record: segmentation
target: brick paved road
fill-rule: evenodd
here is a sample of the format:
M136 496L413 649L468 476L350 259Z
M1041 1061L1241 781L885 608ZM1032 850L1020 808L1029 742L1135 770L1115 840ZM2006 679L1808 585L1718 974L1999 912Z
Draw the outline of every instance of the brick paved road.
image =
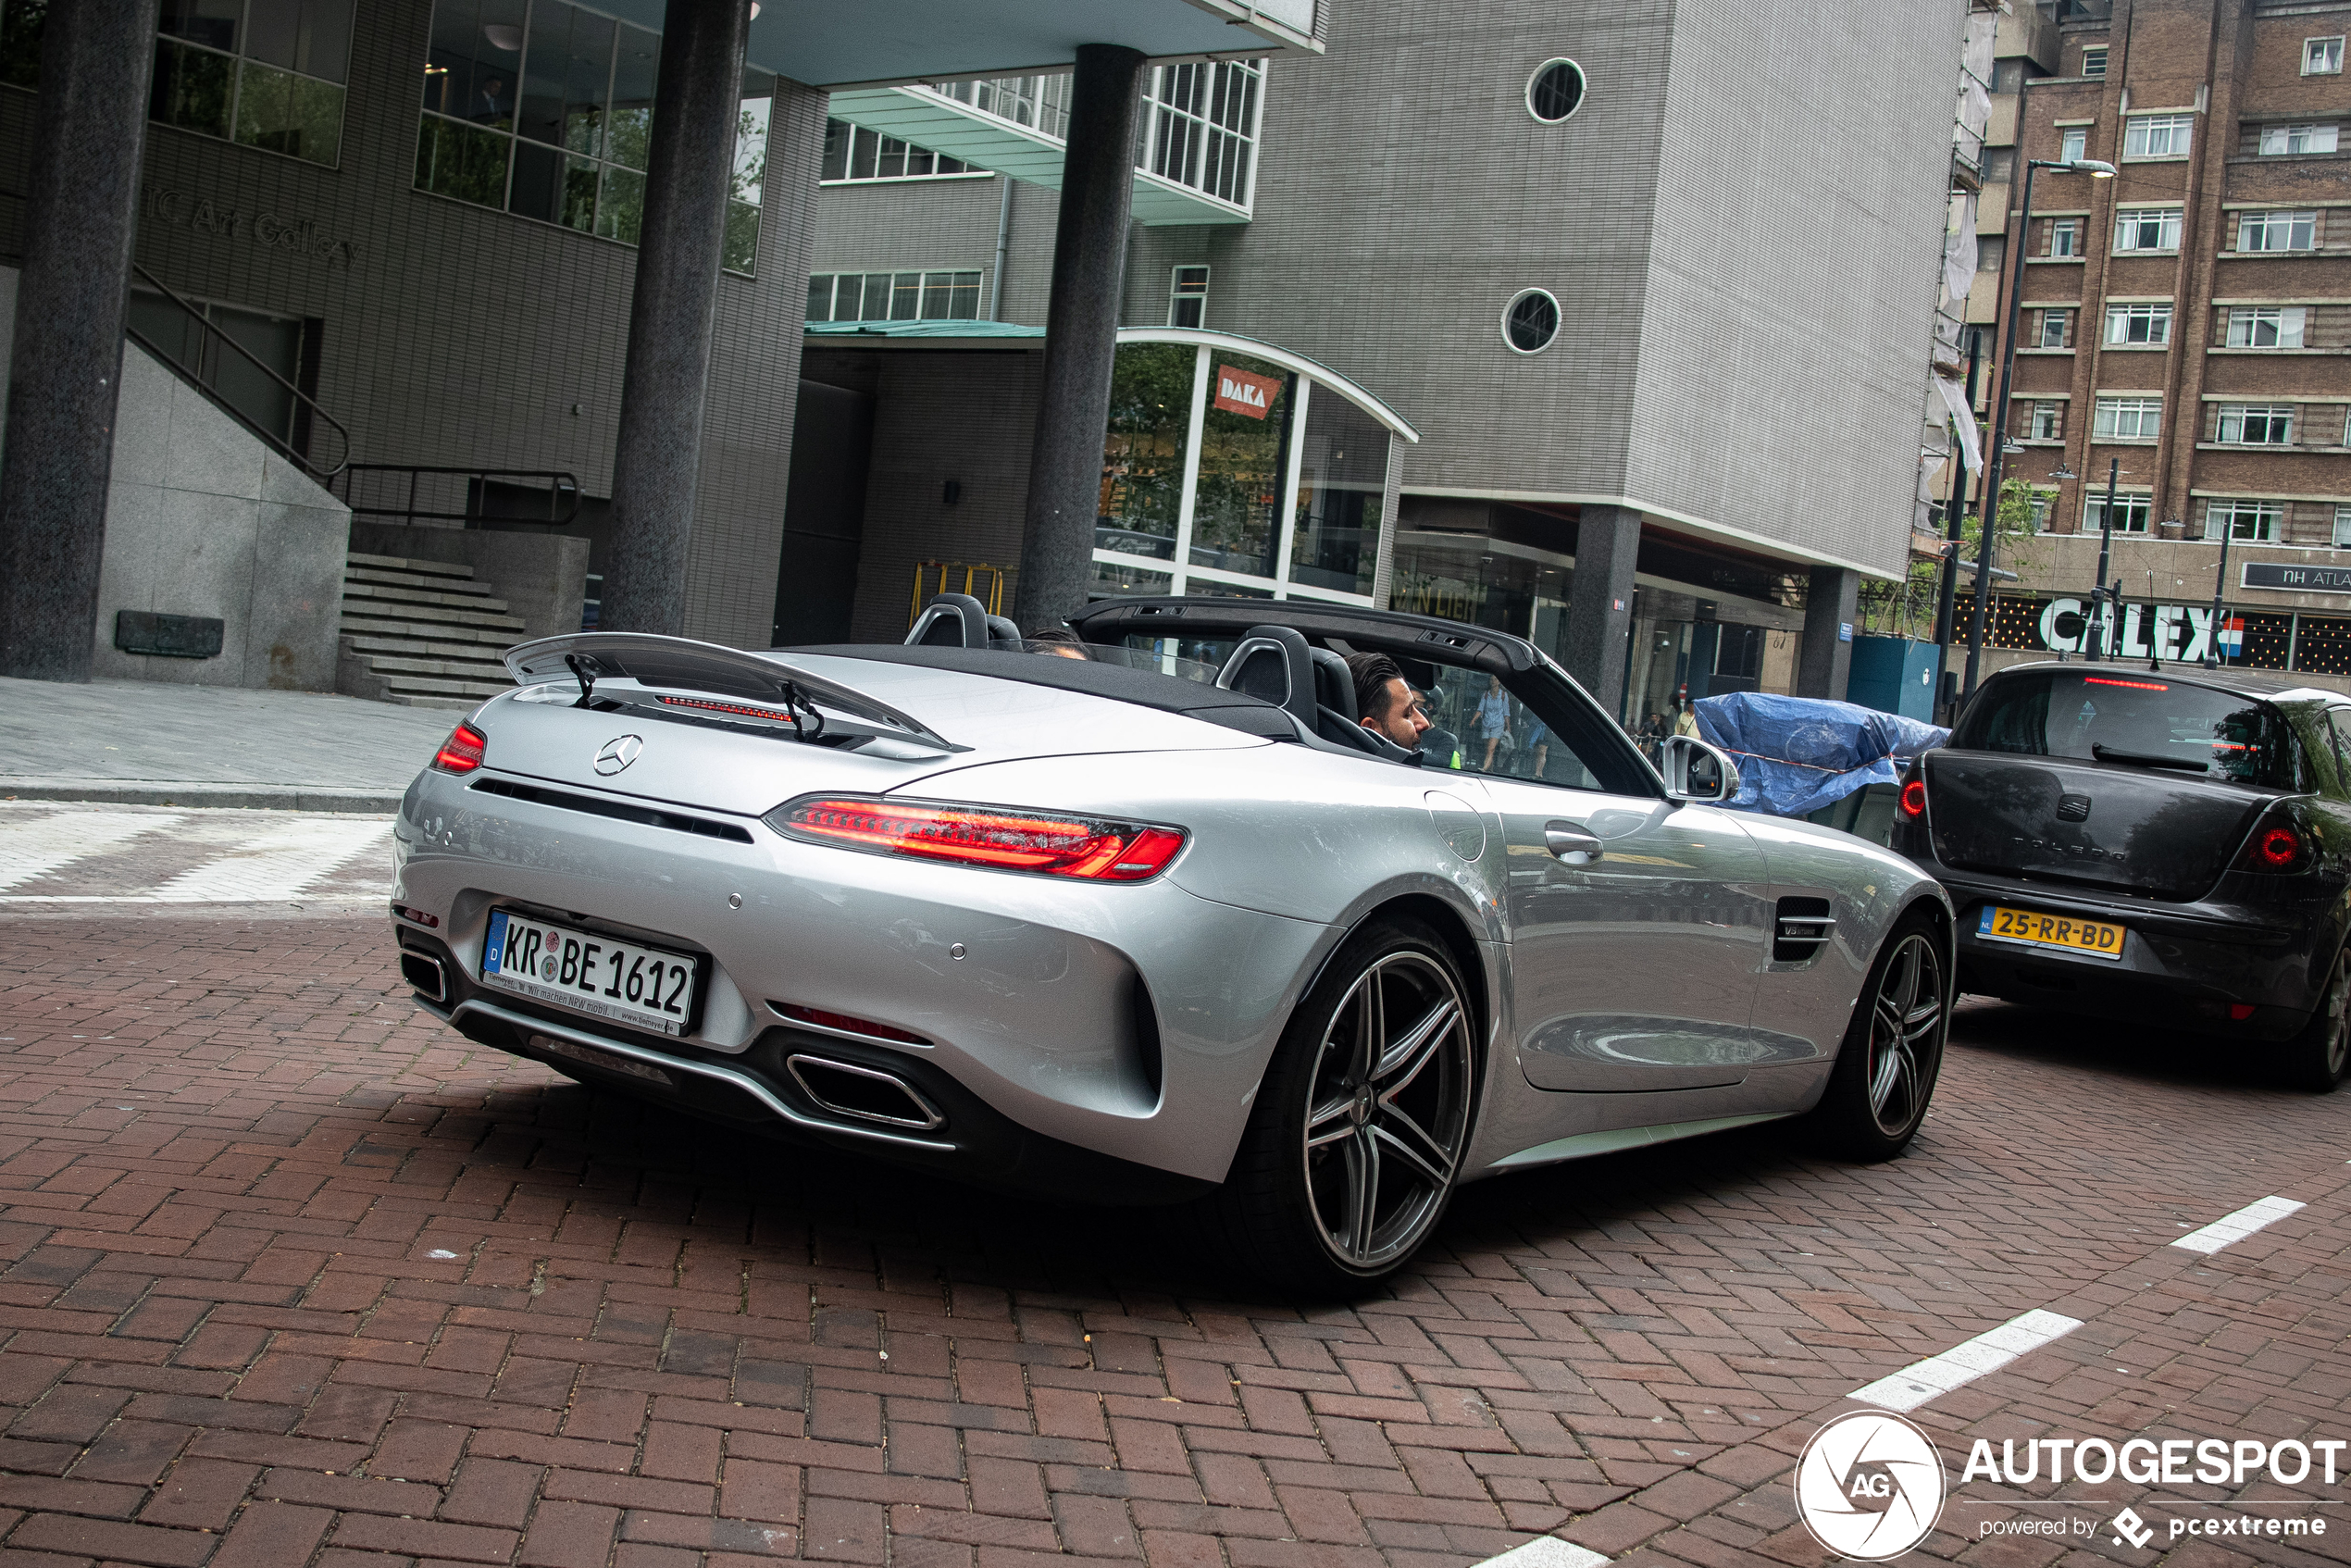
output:
M738 1568L768 1558L930 1568L1148 1562L1153 1568L1459 1568L1549 1533L1630 1562L1825 1563L1788 1500L1793 1455L1854 1388L2037 1307L2085 1320L2082 1329L1915 1411L1954 1465L1973 1436L2351 1436L2351 1093L2316 1100L2246 1083L2172 1042L1972 1007L1934 1116L1910 1157L1868 1170L1807 1161L1765 1128L1476 1186L1391 1299L1311 1313L1233 1296L1202 1265L1165 1251L1148 1215L1103 1216L972 1194L715 1131L590 1092L461 1039L403 1001L376 919L0 920L0 1554L23 1568L108 1561L171 1568L403 1568L412 1561L585 1568ZM1961 1485L1926 1551L1977 1562L2285 1562L2351 1558L2351 1487L2281 1488L2255 1477L2243 1493L2331 1519L2333 1534L2295 1542L1974 1540L1984 1519L2025 1517L2046 1486ZM2307 1206L2209 1257L2169 1241L2273 1193ZM2153 1523L2222 1487L2067 1487L2085 1521L2133 1501Z

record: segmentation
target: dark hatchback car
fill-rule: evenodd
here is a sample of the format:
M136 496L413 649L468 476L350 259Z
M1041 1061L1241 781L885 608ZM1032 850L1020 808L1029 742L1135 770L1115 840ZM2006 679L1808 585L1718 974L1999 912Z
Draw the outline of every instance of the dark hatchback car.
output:
M2351 1024L2346 1014L2346 885L2351 883L2351 698L2245 672L2075 664L2015 666L1990 678L1966 709L1947 748L1926 753L1906 776L1890 845L1943 882L1959 908L1959 989L2097 1017L2207 1032L2268 1056L2293 1083L2323 1093L2345 1080Z

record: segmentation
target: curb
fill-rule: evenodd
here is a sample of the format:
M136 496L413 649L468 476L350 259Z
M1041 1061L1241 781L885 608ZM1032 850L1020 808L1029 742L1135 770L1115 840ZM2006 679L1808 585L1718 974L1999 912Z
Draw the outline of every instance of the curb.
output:
M396 815L401 805L403 792L299 785L44 778L0 778L0 801L43 801L224 809L260 809L343 814Z

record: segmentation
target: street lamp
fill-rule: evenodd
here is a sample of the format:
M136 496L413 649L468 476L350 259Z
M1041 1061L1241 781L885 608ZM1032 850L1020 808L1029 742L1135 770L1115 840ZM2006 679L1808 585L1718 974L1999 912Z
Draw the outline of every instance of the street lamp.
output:
M1998 387L1991 406L1991 424L2001 439L1992 444L1984 479L1978 557L1963 696L1971 696L1977 685L1987 616L1987 589L1991 579L1999 495L2006 455L2009 449L2008 410L2017 342L2026 245L2029 241L2034 181L2039 168L2086 173L2096 179L2112 179L2118 171L2111 163L2088 159L2058 160L2028 159L2016 245L2009 282Z

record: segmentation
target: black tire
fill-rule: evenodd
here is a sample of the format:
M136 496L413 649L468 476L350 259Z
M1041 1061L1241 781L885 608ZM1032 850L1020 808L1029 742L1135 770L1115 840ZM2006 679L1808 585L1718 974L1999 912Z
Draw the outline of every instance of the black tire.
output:
M2281 1066L2284 1080L2292 1087L2320 1094L2332 1092L2351 1075L2351 946L2337 951L2320 1002L2303 1029L2283 1046Z
M1294 1014L1267 1069L1225 1184L1196 1206L1195 1215L1214 1251L1287 1295L1321 1300L1355 1298L1401 1268L1441 1219L1466 1150L1475 1096L1477 1032L1473 995L1450 951L1431 928L1415 920L1382 917L1352 934Z
M1807 1133L1822 1151L1854 1162L1873 1163L1895 1158L1910 1143L1925 1116L1939 1073L1954 998L1949 953L1937 927L1923 911L1898 920L1872 964L1822 1101L1807 1118Z

